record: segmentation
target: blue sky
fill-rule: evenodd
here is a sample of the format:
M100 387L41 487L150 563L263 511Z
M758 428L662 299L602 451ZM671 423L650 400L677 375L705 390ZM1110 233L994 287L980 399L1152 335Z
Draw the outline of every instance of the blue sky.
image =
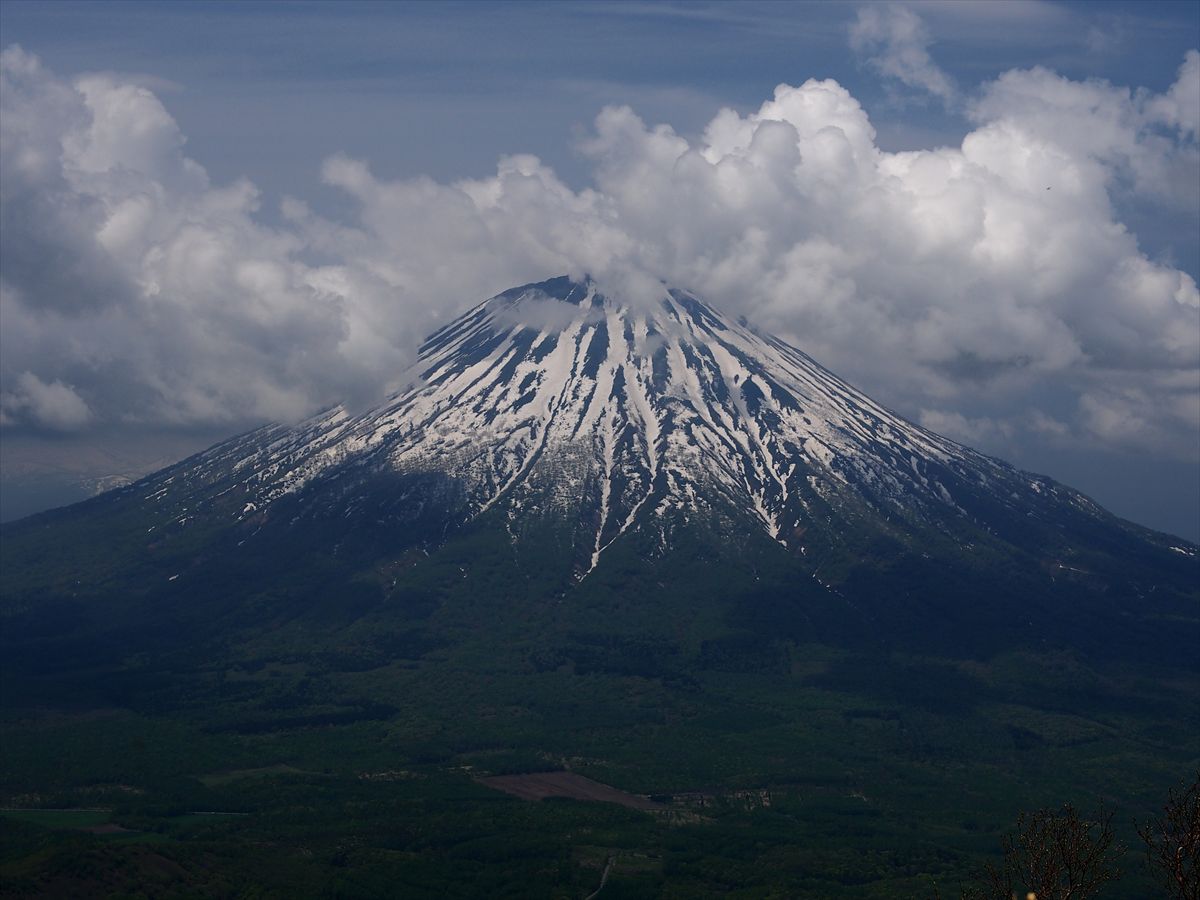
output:
M811 2L663 3L639 2L415 2L397 3L31 2L5 0L2 42L22 44L60 74L112 69L155 79L188 138L190 151L219 181L246 174L271 191L294 193L312 181L323 157L338 151L370 158L383 175L447 178L488 173L501 153L536 152L574 184L587 177L571 147L573 131L587 126L601 105L628 103L650 122L668 122L681 132L700 131L719 106L754 107L780 82L798 83L810 77L837 79L868 108L887 150L961 139L962 120L919 98L898 96L850 52L846 36L860 4ZM1198 6L1188 2L967 2L910 4L931 27L938 64L970 86L1014 68L1042 65L1075 79L1095 77L1160 91L1170 86L1185 51L1197 45L1200 22Z
M595 251L541 247L518 265L484 261L468 280L421 283L411 271L380 274L413 237L402 211L416 207L422 177L438 197L459 179L492 179L502 156L534 153L562 184L546 190L575 210L589 189L614 198L632 186L604 169L629 148L597 143L596 115L607 106L629 106L647 128L614 122L644 152L659 122L698 149L716 112L727 106L749 120L779 85L833 78L866 112L882 152L962 147L965 135L1008 121L1106 167L1095 183L1111 207L1111 225L1137 237L1131 258L1156 267L1145 283L1174 272L1200 278L1200 214L1185 186L1194 173L1196 137L1162 110L1189 51L1200 46L1200 5L1193 3L916 2L905 4L805 3L30 3L8 0L0 8L0 45L18 45L40 68L10 92L29 110L88 73L106 73L104 92L131 85L147 90L170 118L148 113L163 136L154 153L177 151L206 171L205 184L154 176L171 201L170 227L213 207L212 193L247 178L260 194L239 213L244 244L263 243L258 258L304 267L304 279L375 278L362 292L425 292L426 306L398 304L379 328L399 346L455 309L454 292L504 288L508 277ZM837 251L856 290L843 300L852 334L815 307L787 310L781 296L747 301L746 313L789 337L899 411L968 443L1078 486L1123 515L1194 538L1200 537L1200 489L1191 416L1200 387L1176 336L1200 327L1193 311L1115 305L1104 328L1090 324L1081 308L1098 285L1076 272L1043 322L1032 287L963 270L975 289L1014 292L1010 319L978 300L978 327L1013 343L991 360L987 343L963 336L974 321L948 301L920 322L918 272L867 272L858 261L871 248L806 221L777 236L780 247L819 238ZM94 467L98 442L176 447L253 424L257 417L326 401L400 362L375 347L376 368L348 365L321 330L355 329L326 310L300 323L292 306L270 306L291 341L313 340L325 381L264 339L238 356L259 360L240 379L265 384L251 399L207 375L228 362L213 350L149 329L137 342L163 345L135 364L115 337L56 367L47 358L71 353L49 335L51 296L22 281L24 256L10 268L9 331L43 348L37 358L8 347L5 477L52 445L64 471L76 447L80 468ZM1073 91L1063 129L1089 129L1136 113L1142 129L1097 149L1054 129L1019 104L1059 89ZM898 320L876 321L861 311L894 308L865 287L913 277ZM701 280L688 286L728 303L740 302L692 261L673 260L671 271ZM114 205L114 180L107 178L54 201ZM52 182L13 183L4 196L11 209ZM190 328L185 313L218 302L199 291L164 328ZM125 284L127 260L99 260L95 277ZM1184 360L1160 364L1148 346L1173 346ZM502 259L508 245L493 241L471 259ZM1091 103L1085 87L1098 79L1115 87ZM1063 326L1062 346L1028 334ZM1084 221L1082 207L1063 210L1065 231ZM930 346L935 338L961 342L943 359ZM152 398L182 413L144 413ZM107 339L97 319L83 332L98 343ZM274 406L281 384L306 386ZM383 322L374 306L354 296L370 320ZM132 140L113 151L147 158ZM1006 365L1019 374L995 378L981 374ZM1012 70L1043 75L1002 80ZM783 214L765 207L757 223ZM108 172L133 165L116 158ZM895 370L874 360L895 357Z

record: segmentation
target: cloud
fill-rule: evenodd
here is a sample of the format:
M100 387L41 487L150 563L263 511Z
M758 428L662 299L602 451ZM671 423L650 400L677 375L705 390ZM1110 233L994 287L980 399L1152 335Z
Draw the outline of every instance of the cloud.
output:
M958 92L953 79L934 62L928 51L932 39L921 18L903 5L888 3L861 7L850 29L850 44L855 53L886 78L895 80L909 87L932 95L948 106L955 102Z
M1010 439L1014 432L1013 422L982 417L970 418L958 412L930 409L921 409L918 419L919 423L924 427L965 444L977 446L996 443Z
M47 384L30 372L23 372L16 379L15 391L8 393L0 393L0 423L20 419L30 419L38 425L53 431L74 431L86 425L92 417L87 405L70 386L56 380Z
M266 227L257 220L258 192L248 180L214 187L202 166L184 154L185 137L155 94L140 84L125 83L110 75L90 75L68 82L53 76L33 55L11 47L0 56L0 135L3 274L0 289L0 375L11 398L30 397L28 377L47 385L71 383L98 421L184 425L251 422L264 419L293 418L377 385L381 371L402 366L418 338L403 316L371 315L385 303L370 272L344 273L339 266L310 266L302 260L304 245L294 232ZM39 422L39 404L12 401L5 410L8 425Z
M1162 95L1112 85L1102 80L1073 81L1043 68L1008 71L986 86L970 107L969 115L979 126L1017 130L1024 141L1051 145L1070 155L1072 165L1088 169L1078 175L1109 194L1123 190L1189 211L1200 205L1200 181L1195 177L1200 165L1196 118L1200 116L1200 53L1189 51L1173 86ZM1174 138L1167 129L1176 129Z
M1103 445L1118 448L1140 450L1150 446L1183 459L1194 458L1197 451L1195 437L1200 430L1200 393L1196 378L1180 373L1172 377L1159 378L1156 384L1101 385L1080 395L1079 402L1080 417L1088 434Z
M781 86L755 111L720 110L698 138L645 122L629 107L605 107L579 148L594 172L590 187L573 190L535 155L504 156L491 176L450 182L382 179L367 161L342 155L326 159L319 178L350 201L340 218L318 215L298 200L285 201L279 227L262 224L256 188L246 180L217 186L187 154L179 128L153 91L108 74L64 81L18 49L2 55L3 270L0 294L0 368L8 427L44 426L23 378L73 391L94 423L133 422L203 426L292 418L339 400L366 402L397 382L422 336L464 308L511 286L559 273L592 274L611 290L639 297L664 278L805 348L834 370L930 423L981 443L1014 440L1027 433L1194 457L1200 389L1200 295L1190 274L1146 255L1116 212L1122 191L1199 216L1200 157L1190 107L1200 56L1189 52L1174 86L1162 94L1067 78L1038 68L1006 73L971 96L969 128L958 145L895 153L880 150L868 114L846 88L831 79ZM871 7L889 46L927 46L899 7ZM1072 402L1041 408L1049 387ZM938 81L912 82L941 97Z
M1167 123L1178 128L1181 134L1185 136L1190 135L1193 140L1200 136L1200 51L1190 50L1185 56L1185 60L1178 72L1177 80L1166 94L1156 97L1148 104L1154 116Z

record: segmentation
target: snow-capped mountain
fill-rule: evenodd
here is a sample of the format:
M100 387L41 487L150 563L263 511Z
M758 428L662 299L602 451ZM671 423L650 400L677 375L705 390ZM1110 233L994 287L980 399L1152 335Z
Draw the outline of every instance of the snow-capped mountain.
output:
M228 442L191 461L187 473L172 469L151 495L164 502L203 483L223 482L245 499L238 518L261 517L283 498L303 493L325 510L332 502L345 517L367 503L378 513L370 478L387 473L413 479L388 505L386 515L409 520L440 504L448 528L497 509L515 541L535 522L555 521L569 528L577 578L592 571L615 540L632 529L654 533L665 548L674 528L697 517L750 527L800 555L816 535L843 530L852 521L899 533L934 528L947 535L969 526L959 543L968 544L974 531L1019 537L1030 521L1063 515L1099 520L1113 518L1080 494L954 443L896 416L794 348L722 316L689 293L665 289L657 303L632 305L600 293L594 283L559 278L510 290L486 301L428 338L402 389L381 406L355 416L338 407L292 428L271 427Z
M582 616L538 627L574 629L606 604L659 630L695 620L696 640L717 640L726 628L798 641L882 641L923 651L993 653L1010 646L1064 646L1157 659L1193 659L1200 565L1195 545L1117 519L1077 492L949 441L888 411L791 346L729 319L686 292L664 289L655 302L630 303L565 277L516 288L489 299L432 335L390 399L362 413L335 408L298 425L260 428L86 503L5 526L5 589L13 609L39 608L53 598L74 610L80 589L100 597L86 608L102 629L119 619L140 635L149 622L187 620L224 635L228 616L256 635L303 612L351 621L372 634L397 628L388 617L438 613L428 628L452 644L466 627L490 633L507 617ZM489 599L488 610L475 610L464 597Z

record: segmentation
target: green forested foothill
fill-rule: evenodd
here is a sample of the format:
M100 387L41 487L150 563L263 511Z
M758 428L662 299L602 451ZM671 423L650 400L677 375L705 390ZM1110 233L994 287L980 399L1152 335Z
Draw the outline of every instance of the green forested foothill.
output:
M874 544L829 554L834 590L801 573L786 552L771 542L682 531L672 552L651 564L636 535L608 549L605 564L577 585L484 522L435 547L373 531L332 541L317 523L264 534L235 553L249 526L224 527L225 508L169 528L149 507L108 498L4 528L0 574L0 807L0 877L6 897L586 897L612 862L602 897L908 897L954 896L998 850L1020 811L1062 804L1115 806L1127 874L1101 897L1156 897L1133 831L1200 762L1200 675L1187 658L1197 603L1184 575L1172 575L1162 621L1140 621L1125 634L1092 585L1055 581L997 567L990 583L966 552L942 548L945 578L932 577L918 553L867 565ZM651 812L571 799L520 800L478 783L478 777L565 769L663 804ZM1019 602L1056 631L1043 633L997 626L999 609ZM1072 591L1088 600L1072 620ZM1139 643L1148 635L1173 633L1174 641Z

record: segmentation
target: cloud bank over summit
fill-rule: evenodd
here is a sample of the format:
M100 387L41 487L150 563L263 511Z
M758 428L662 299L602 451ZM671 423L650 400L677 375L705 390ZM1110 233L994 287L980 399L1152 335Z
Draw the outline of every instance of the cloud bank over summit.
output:
M318 177L347 201L344 215L321 214L290 198L277 216L264 215L250 180L213 185L164 103L141 81L108 74L62 79L18 46L0 56L0 227L0 421L11 430L71 431L120 422L164 426L239 426L267 419L292 419L338 401L366 402L391 387L426 333L470 305L507 287L560 273L591 274L608 290L640 298L663 279L798 345L878 398L960 438L1027 432L1194 459L1200 419L1200 296L1193 278L1168 259L1150 259L1119 215L1125 197L1191 214L1200 210L1200 52L1188 52L1174 85L1164 93L1069 79L1043 68L1012 70L970 92L938 76L921 25L880 11L854 25L855 45L883 75L966 110L970 125L959 145L886 153L861 103L833 79L781 86L754 112L721 109L697 137L646 124L630 107L605 107L579 146L594 173L589 187L574 190L534 155L504 156L491 177L450 182L383 179L367 161L342 155L327 158Z

